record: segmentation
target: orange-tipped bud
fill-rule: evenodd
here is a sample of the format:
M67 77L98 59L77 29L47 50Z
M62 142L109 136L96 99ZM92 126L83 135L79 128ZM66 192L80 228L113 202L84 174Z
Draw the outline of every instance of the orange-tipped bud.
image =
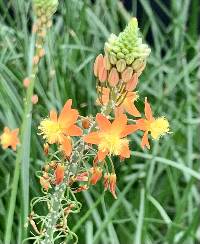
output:
M104 58L104 66L106 70L110 70L111 68L111 64L107 55L105 55Z
M119 76L118 72L116 68L112 68L110 72L108 77L108 81L111 87L113 87L117 85L119 81Z
M128 82L129 82L133 74L133 68L129 67L125 69L122 74L122 78L123 82L127 83Z
M39 63L39 56L34 56L33 59L33 64L36 65Z
M45 177L40 177L40 184L43 188L43 190L44 188L47 192L48 190L51 186L48 179L43 178Z
M43 146L43 150L45 155L47 156L49 152L49 144L47 143L46 142Z
M104 176L104 189L105 191L108 190L109 186L110 179L109 181L110 177L110 173L106 173Z
M59 164L58 164L56 169L55 172L55 181L56 185L57 185L63 182L64 178L64 169L65 169L63 165Z
M102 175L102 169L99 167L93 167L90 169L91 175L90 182L93 186L94 185L101 179Z
M115 199L117 199L116 192L115 193L116 187L116 174L112 173L110 176L110 191Z
M23 85L25 88L29 88L28 87L30 83L31 82L29 78L25 78L23 81Z
M90 125L90 123L89 119L86 118L82 120L82 127L85 129L89 129Z
M35 93L35 95L33 95L31 99L32 103L33 105L34 103L34 105L38 103L38 97Z
M104 66L103 66L99 68L99 76L98 77L100 82L105 82L107 79L107 73L108 73Z
M134 73L132 77L128 82L126 85L126 90L129 91L133 91L136 87L138 83L138 74L136 73Z
M45 48L44 50L43 48L39 50L39 57L42 58L45 54Z
M102 54L99 54L96 58L95 62L94 63L94 68L93 66L94 70L94 74L97 78L99 74L99 70L102 66L103 68L103 65L104 59Z

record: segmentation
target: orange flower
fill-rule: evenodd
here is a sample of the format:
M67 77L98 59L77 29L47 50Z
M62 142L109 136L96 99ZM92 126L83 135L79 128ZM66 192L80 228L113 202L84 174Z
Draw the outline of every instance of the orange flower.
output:
M91 144L95 144L98 145L98 155L97 153L98 160L102 161L108 154L116 155L128 158L130 157L130 152L128 143L128 139L124 137L130 134L134 131L134 125L127 125L127 119L126 115L122 114L119 114L112 123L103 115L101 114L97 114L96 119L97 124L99 128L99 130L95 132L92 132L84 137L84 141Z
M11 130L7 127L5 127L4 130L3 134L0 137L1 144L3 148L4 149L8 149L6 148L10 147L15 151L18 144L20 143L18 137L19 130L18 128L13 130Z
M150 105L147 100L147 98L145 98L145 119L138 119L136 122L135 126L135 130L140 130L144 131L144 134L142 138L142 143L141 141L142 148L145 148L145 146L149 149L150 147L148 139L148 133L150 132L153 139L157 140L163 135L167 133L169 133L169 124L168 120L164 117L160 117L155 119L152 114L152 111Z
M49 144L53 144L56 143L61 144L63 149L67 156L71 156L70 155L72 151L72 147L71 143L70 136L78 136L82 135L82 130L76 125L75 124L79 115L78 111L75 109L71 108L72 104L72 100L70 98L65 104L58 118L57 113L55 110L50 111L50 116L42 121L41 122L39 127L38 127L41 132L39 133L44 136L43 137Z
M63 165L59 164L58 165L55 171L55 181L56 185L58 185L63 182L64 176L64 171L65 169Z
M90 182L93 186L94 185L101 179L102 175L102 169L99 167L93 167L90 169L91 175Z

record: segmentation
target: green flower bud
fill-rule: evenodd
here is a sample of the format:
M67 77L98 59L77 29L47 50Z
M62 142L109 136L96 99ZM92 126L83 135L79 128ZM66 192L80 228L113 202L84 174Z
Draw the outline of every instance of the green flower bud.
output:
M110 52L109 57L109 59L111 64L116 64L117 60L116 54L112 52Z
M118 72L123 72L126 67L126 61L123 59L121 59L117 61L116 65Z
M144 59L140 58L136 59L132 64L132 67L134 70L136 72L141 69L141 68L144 64L145 63Z
M33 0L33 2L35 13L38 17L45 16L48 18L52 18L50 17L56 12L58 4L58 0Z
M137 60L140 59L144 60L145 59L149 56L151 50L150 49L147 44L143 44L142 41L141 35L139 31L137 19L136 18L132 18L131 20L123 32L122 32L117 36L113 34L111 34L107 41L105 45L105 49L110 59L111 64L116 64L118 61L123 59L126 63L126 65L130 65ZM137 66L139 61L138 61L132 66L136 66L136 68L138 68Z

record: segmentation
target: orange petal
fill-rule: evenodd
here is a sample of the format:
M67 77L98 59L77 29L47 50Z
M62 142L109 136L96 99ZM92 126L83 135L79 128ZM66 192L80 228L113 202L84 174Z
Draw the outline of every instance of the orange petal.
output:
M51 110L50 113L50 118L51 120L56 122L57 120L57 112L55 110Z
M77 125L73 125L66 130L66 134L70 136L81 136L82 134L82 132L81 127L80 129Z
M129 91L133 91L136 87L138 83L138 77L137 73L134 73L132 77L128 82L126 85L126 90Z
M135 125L126 125L125 128L121 134L120 137L121 138L125 137L133 133L138 130L137 126Z
M140 117L142 115L140 113L137 109L132 101L127 101L129 102L124 103L124 107L127 113L128 113L136 117Z
M150 145L148 139L148 132L146 131L143 136L142 139L141 143L143 150L145 147L145 146L149 149L150 149Z
M67 116L69 116L69 114L68 114L71 109L72 103L72 99L68 99L63 107L63 108L59 116L60 121L61 120Z
M87 135L83 137L83 140L88 143L91 144L99 144L100 142L99 132L92 132Z
M103 161L107 155L108 153L108 151L98 151L97 156L99 161Z
M148 121L145 119L139 119L137 120L136 121L136 126L138 130L146 131L148 129L147 126Z
M124 114L120 114L120 115L116 117L111 126L111 129L113 133L121 134L121 133L124 129L127 123L127 116Z
M111 125L110 121L104 116L102 114L98 113L96 116L96 121L100 130L105 131L109 129L110 129Z
M123 145L120 155L121 157L128 158L130 157L130 152L128 143L127 143Z
M61 146L62 149L65 155L69 157L71 155L72 151L72 147L71 140L68 138L64 138L62 143Z
M148 120L152 120L153 118L152 111L150 105L147 100L147 98L145 98L145 115L147 119Z

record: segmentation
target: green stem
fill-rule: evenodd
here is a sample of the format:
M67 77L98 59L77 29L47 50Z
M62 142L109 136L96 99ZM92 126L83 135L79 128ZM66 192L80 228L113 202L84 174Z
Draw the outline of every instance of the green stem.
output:
M6 244L10 244L11 238L13 221L15 206L17 194L19 180L20 174L20 167L22 159L22 154L24 149L25 149L23 145L27 145L28 141L24 141L24 139L27 133L27 129L29 129L31 123L32 113L31 115L32 108L32 104L31 99L33 94L35 81L33 77L27 91L26 99L25 103L24 112L22 120L22 125L20 130L21 134L20 133L20 138L23 143L18 149L17 155L16 158L14 176L13 180L9 206L7 222L6 227L5 238L4 243ZM37 69L33 69L36 74L35 70Z

